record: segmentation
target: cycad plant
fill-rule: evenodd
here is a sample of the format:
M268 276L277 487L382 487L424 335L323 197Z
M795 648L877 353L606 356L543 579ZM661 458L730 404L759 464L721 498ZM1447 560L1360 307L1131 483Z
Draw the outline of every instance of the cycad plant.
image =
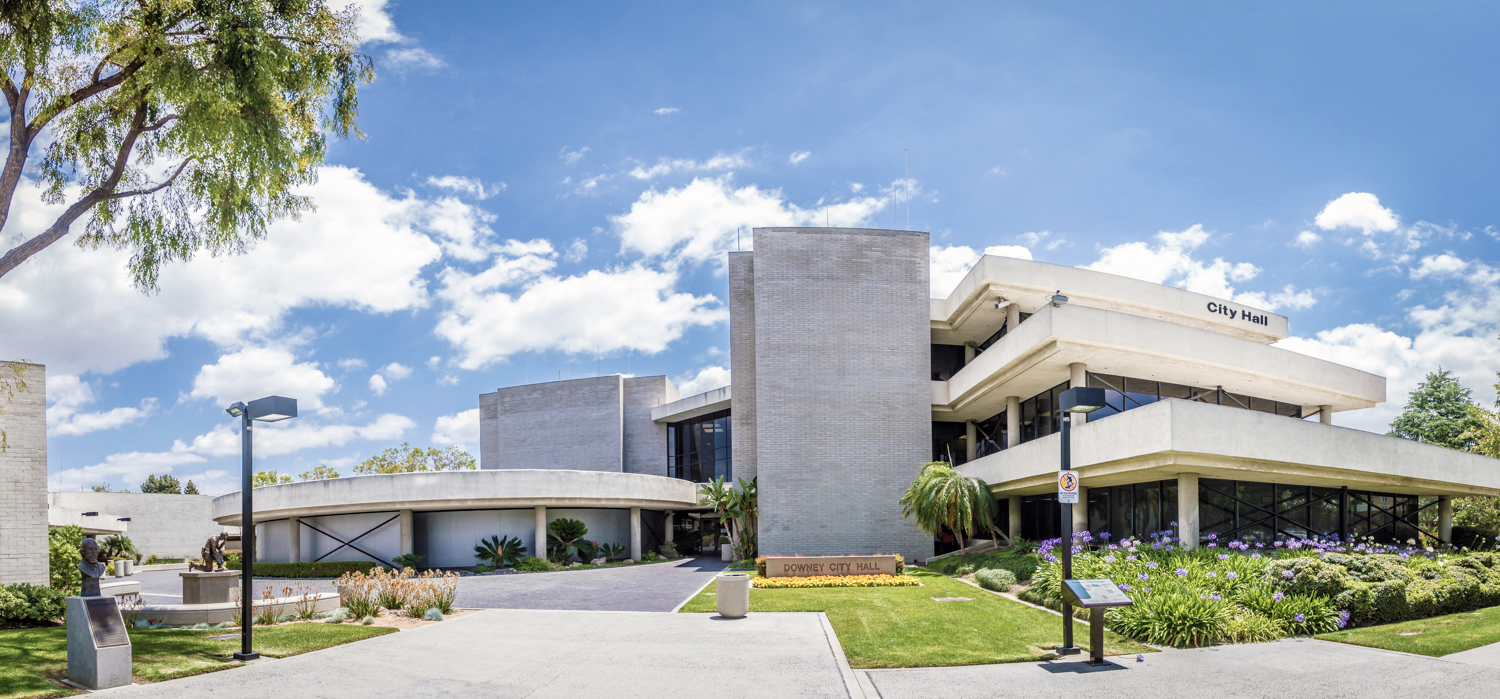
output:
M591 557L597 546L583 538L588 532L587 526L579 520L568 518L558 518L548 524L547 551L548 557L557 562L566 562L571 557L576 556L580 558Z
M599 550L600 555L610 560L616 560L624 557L626 552L625 547L617 542L602 544Z
M947 462L928 462L900 500L904 517L915 519L916 527L935 538L944 527L965 540L978 532L996 533L996 503L986 483L981 479L961 475Z
M502 536L492 536L488 539L481 539L480 544L475 547L475 556L481 561L488 561L496 568L515 565L527 556L528 550L518 537Z

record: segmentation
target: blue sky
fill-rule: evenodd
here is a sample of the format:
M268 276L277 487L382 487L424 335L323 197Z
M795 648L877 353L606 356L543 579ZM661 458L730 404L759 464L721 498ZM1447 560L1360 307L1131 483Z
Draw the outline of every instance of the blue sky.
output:
M54 490L104 482L137 490L146 473L171 473L215 493L234 489L239 447L223 405L273 392L300 398L304 416L260 433L258 466L295 474L325 462L342 469L394 443L476 448L477 395L501 386L596 373L666 374L687 390L711 389L729 380L723 253L736 245L735 231L759 225L893 225L892 187L904 193L903 152L910 161L910 226L932 233L935 292L942 293L984 249L1136 276L1228 297L1290 316L1293 337L1281 345L1388 376L1388 404L1335 418L1339 424L1382 431L1417 380L1440 365L1452 369L1487 403L1500 365L1497 180L1497 7L1473 2L1435 9L1378 3L1269 4L1218 8L1195 3L966 4L888 3L597 4L569 7L364 0L361 31L380 76L361 92L360 124L368 139L334 144L314 196L319 212L281 225L249 255L181 264L162 275L162 293L148 297L129 288L122 253L56 245L0 281L0 353L49 365L49 462ZM15 203L26 235L45 227L51 210L28 188Z

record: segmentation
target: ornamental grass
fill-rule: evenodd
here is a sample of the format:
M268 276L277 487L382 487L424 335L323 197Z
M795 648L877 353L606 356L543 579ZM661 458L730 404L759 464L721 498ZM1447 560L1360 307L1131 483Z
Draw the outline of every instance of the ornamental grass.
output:
M437 609L444 614L452 614L456 599L459 574L451 572L446 573L430 570L418 575L409 567L396 571L378 567L367 575L358 571L348 572L334 582L340 594L342 605L355 619L378 615L381 609L400 610L419 619L430 609Z
M783 577L769 578L759 577L754 579L751 584L758 589L795 589L845 587L884 587L917 586L922 585L917 578L909 575L882 575Z

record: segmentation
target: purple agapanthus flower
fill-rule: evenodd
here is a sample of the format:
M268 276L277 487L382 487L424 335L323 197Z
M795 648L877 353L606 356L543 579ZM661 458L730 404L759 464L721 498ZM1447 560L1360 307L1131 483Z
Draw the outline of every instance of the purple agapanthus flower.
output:
M1118 586L1121 590L1128 591L1132 590L1132 586L1128 584L1123 583Z
M1175 572L1179 577L1188 575L1189 571L1187 569L1178 567Z
M1216 602L1221 601L1221 597L1218 593L1214 593L1209 595L1208 599Z
M1273 595L1273 601L1279 602L1284 599L1284 593L1278 592Z
M1302 623L1306 620L1302 613L1298 613L1294 615L1295 622Z
M1116 556L1110 555L1104 558L1104 562L1113 564L1117 561Z
M1282 576L1289 579L1294 577L1295 573L1289 569L1282 572Z
M1229 554L1220 554L1218 557L1219 560L1226 560L1229 558Z
M1226 578L1232 580L1237 578L1237 572L1231 571L1226 574Z
M1210 534L1206 537L1208 541L1216 541L1218 537L1217 536L1216 534Z
M1340 612L1338 619L1338 628L1345 628L1347 625L1351 615L1347 610Z
M1155 569L1159 567L1158 563L1154 561L1149 561L1151 562L1147 562L1147 567L1151 569Z
M1206 548L1217 548L1217 544L1215 543L1208 543Z
M1217 578L1217 572L1211 571L1206 574L1206 576L1212 578Z
M1138 574L1138 580L1143 581L1145 581L1149 579L1149 575L1144 573L1140 573L1142 574Z

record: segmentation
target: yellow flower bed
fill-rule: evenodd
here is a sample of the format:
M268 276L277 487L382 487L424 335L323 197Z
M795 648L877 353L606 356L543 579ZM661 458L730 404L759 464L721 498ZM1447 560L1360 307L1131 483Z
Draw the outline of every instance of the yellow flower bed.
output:
M753 587L765 589L848 587L872 587L917 586L921 584L917 577L906 575L882 575L833 576L780 577L772 578L755 578L752 582Z

